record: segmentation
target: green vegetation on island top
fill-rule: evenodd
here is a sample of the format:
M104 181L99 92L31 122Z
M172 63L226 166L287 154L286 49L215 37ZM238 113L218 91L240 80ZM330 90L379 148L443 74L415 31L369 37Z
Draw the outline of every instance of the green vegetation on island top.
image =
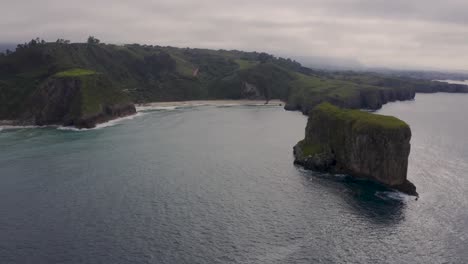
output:
M72 69L56 73L54 76L55 77L60 77L58 78L65 77L77 77L82 76L98 74L95 71L86 69L74 68L76 69Z
M313 110L313 114L320 113L327 115L331 118L337 120L345 122L353 122L353 129L361 129L371 127L375 127L385 129L398 129L406 127L410 127L405 122L395 117L376 114L363 111L359 110L347 109L343 109L335 106L329 103L325 102L320 104Z
M327 102L325 102L316 106L311 112L309 118L315 121L311 122L316 126L324 126L324 131L330 130L334 135L328 135L337 140L336 142L341 142L344 138L344 132L349 125L356 133L375 133L376 130L385 133L390 131L405 130L409 130L409 126L403 121L395 117L375 114L359 110L345 109L335 106ZM310 156L324 152L326 148L321 142L306 136L306 138L298 143L298 146L301 150L304 157ZM318 127L314 127L314 130L321 129Z

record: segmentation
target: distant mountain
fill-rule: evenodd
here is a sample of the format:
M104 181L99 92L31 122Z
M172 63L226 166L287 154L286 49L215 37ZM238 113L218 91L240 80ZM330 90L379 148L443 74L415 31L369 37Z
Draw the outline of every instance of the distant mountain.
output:
M355 59L347 58L326 57L324 56L295 56L291 57L303 65L315 69L330 70L334 71L347 70L353 70L357 71L364 70L365 66Z
M361 72L378 73L387 76L431 80L457 80L461 81L468 80L468 71L458 70L454 70L446 71L438 69L418 69L414 68L382 67L375 67L363 65L359 60L350 58L326 57L324 56L295 56L291 57L305 66L313 69L329 71L352 71Z
M428 71L418 70L400 70L384 68L370 68L366 70L370 72L375 72L381 74L389 76L411 78L429 80L454 80L463 81L468 80L468 72L464 72L460 71L457 72L453 71L449 72L437 71L432 71L426 70Z

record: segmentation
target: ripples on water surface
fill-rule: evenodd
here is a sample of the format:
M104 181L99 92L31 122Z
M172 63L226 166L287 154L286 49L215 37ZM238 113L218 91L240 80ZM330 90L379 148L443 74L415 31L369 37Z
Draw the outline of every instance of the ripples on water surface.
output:
M148 112L136 118L102 129L77 132L46 128L0 131L0 263L317 263L463 263L467 263L468 233L468 137L467 130L468 96L451 94L418 95L416 101L387 104L380 113L398 116L410 124L413 134L409 173L410 180L416 184L421 197L418 201L365 182L352 180L345 176L329 176L306 171L292 165L292 146L303 137L306 118L297 112L287 112L279 107L231 107L227 108L203 107L181 110Z

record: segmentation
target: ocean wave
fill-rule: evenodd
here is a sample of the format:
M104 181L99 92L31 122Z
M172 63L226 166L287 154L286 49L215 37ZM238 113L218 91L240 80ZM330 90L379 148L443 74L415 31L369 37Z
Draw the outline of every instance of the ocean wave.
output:
M57 127L58 130L75 131L84 132L82 131L96 130L108 127L111 127L116 125L126 120L130 120L144 115L144 113L138 113L136 114L120 118L114 119L104 123L101 123L97 125L93 128L80 128L65 126L61 126Z
M380 198L384 200L391 200L406 201L414 199L416 197L397 191L379 191L375 193L375 196Z

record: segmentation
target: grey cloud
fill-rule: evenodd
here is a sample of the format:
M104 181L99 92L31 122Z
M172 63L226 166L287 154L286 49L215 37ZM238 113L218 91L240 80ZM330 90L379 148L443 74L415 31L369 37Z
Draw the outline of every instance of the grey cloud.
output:
M211 0L162 0L158 1L144 0L135 1L125 0L118 1L104 0L61 1L55 0L29 1L21 0L11 1L1 0L0 19L0 42L22 42L37 36L47 39L66 38L76 41L82 41L89 35L96 35L105 42L122 43L136 42L163 45L267 51L289 56L321 56L355 58L368 65L394 66L435 67L451 69L468 69L468 17L465 13L468 8L468 1L404 0L262 0L252 1L243 0L233 1Z

